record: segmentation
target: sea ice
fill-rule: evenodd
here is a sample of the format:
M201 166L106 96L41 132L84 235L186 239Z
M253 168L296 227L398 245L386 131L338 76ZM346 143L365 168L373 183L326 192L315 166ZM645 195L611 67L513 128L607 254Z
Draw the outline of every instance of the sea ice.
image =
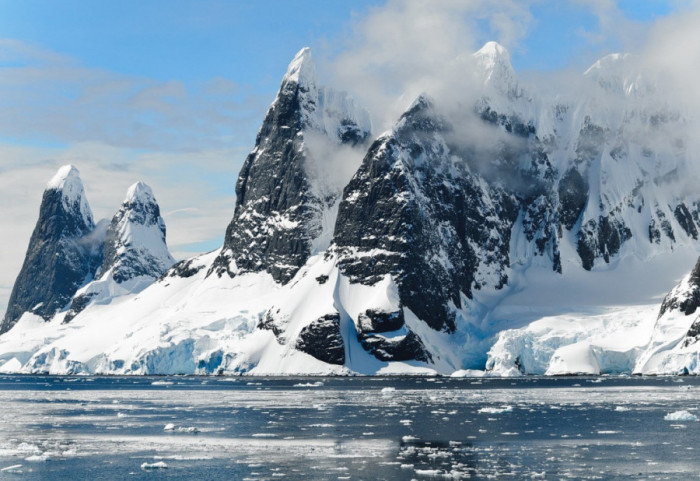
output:
M667 414L664 418L664 420L669 421L697 421L698 417L692 414L686 410L677 411L672 413Z
M486 407L482 408L477 411L478 413L489 414L499 414L503 413L510 412L514 409L513 408L512 406L507 405L499 408L493 407Z

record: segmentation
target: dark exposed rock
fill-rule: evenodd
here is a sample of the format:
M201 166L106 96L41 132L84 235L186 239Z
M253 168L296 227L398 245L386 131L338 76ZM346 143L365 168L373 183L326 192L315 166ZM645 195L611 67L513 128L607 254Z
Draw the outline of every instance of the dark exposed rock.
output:
M407 334L396 339L392 339L386 338L380 335L369 335L358 333L358 340L364 349L381 361L405 361L414 360L429 363L433 362L432 356L426 349L420 338L413 331L408 330Z
M700 259L698 259L687 280L687 283L683 282L672 290L663 300L658 316L659 318L671 310L678 310L687 315L695 313L700 303ZM698 327L694 322L693 326L697 331Z
M689 237L691 237L696 240L698 239L698 231L692 216L689 210L685 204L681 203L682 204L677 205L674 211L674 215L679 224L683 229Z
M499 288L507 282L508 256L511 227L518 215L519 199L500 185L488 186L468 166L487 162L465 157L461 163L454 160L455 151L466 157L471 150L461 145L451 149L444 139L451 136L449 123L435 113L429 100L421 97L402 117L392 133L377 140L370 148L360 168L345 190L339 210L332 249L337 254L340 271L354 282L372 285L389 274L398 285L401 302L435 330L454 330L454 314L449 306L462 306L462 294L471 297L473 289L479 289L487 283Z
M96 295L95 293L89 293L74 297L70 305L70 307L63 319L63 323L67 323L72 320L89 305L91 301Z
M700 341L700 321L695 320L689 329L686 335L682 344L683 347L687 347Z
M31 312L48 320L57 312L65 307L78 289L91 279L102 259L102 235L96 230L77 170L71 166L64 166L58 173L44 193L36 226L33 232L22 268L14 285L0 330L2 334L13 327L24 312Z
M368 309L358 316L357 338L364 349L381 361L402 361L415 360L425 362L432 362L432 357L425 347L419 336L405 326L404 310L400 307L397 311L387 312L377 309ZM402 336L399 332L402 328L405 332ZM390 336L386 333L394 333Z
M560 181L558 186L559 204L559 218L562 224L567 230L571 230L578 221L586 205L588 198L588 186L585 180L576 168L571 168L565 174Z
M577 237L577 250L582 262L584 269L589 270L593 267L596 258L602 257L606 263L610 262L611 257L618 253L623 243L631 238L632 234L631 230L621 221L612 214L604 217L600 217L597 222L594 220L589 220L586 224L582 225Z
M167 273L168 276L173 277L189 278L195 275L199 272L205 267L203 264L195 265L195 259L188 259L175 263Z
M340 330L340 316L337 312L325 315L313 321L302 329L296 343L296 349L312 356L319 360L330 364L341 365L345 364L345 352L343 339Z
M269 330L273 332L279 344L283 344L286 343L286 339L283 335L286 327L287 321L281 317L280 309L270 309L265 314L260 320L256 328L260 329Z
M375 309L367 309L365 312L360 314L358 318L359 326L360 331L364 333L381 333L399 330L405 323L403 309L392 312L385 312Z

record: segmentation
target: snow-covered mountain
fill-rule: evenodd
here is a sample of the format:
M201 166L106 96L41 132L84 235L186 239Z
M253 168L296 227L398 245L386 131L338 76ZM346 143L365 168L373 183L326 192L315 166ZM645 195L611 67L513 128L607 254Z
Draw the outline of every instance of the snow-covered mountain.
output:
M577 88L552 95L520 82L504 47L491 42L465 60L475 91L449 99L420 95L390 129L373 139L368 113L350 96L319 84L309 49L302 49L290 64L236 183L237 203L222 249L174 264L165 246L165 230L149 188L137 183L108 228L99 257L67 296L39 321L39 297L21 304L13 319L18 325L0 338L0 370L106 373L445 373L481 368L500 375L620 372L679 372L677 364L657 360L672 347L665 319L680 319L693 295L687 286L668 298L657 322L660 296L679 279L699 252L700 194L690 187L692 157L686 137L691 119L668 103L628 55L613 55L600 60L579 78ZM694 353L699 329L685 319L674 327L673 341ZM17 282L18 299L27 297L27 281ZM73 237L95 231L91 224Z
M95 225L78 170L71 164L60 168L45 190L36 227L32 236L23 267L17 279L2 326L2 331L8 331L25 315L37 315L47 322L57 319L68 322L92 302L110 303L117 296L139 292L165 273L175 263L165 244L165 225L150 187L140 182L131 186L122 205L110 223L104 220Z

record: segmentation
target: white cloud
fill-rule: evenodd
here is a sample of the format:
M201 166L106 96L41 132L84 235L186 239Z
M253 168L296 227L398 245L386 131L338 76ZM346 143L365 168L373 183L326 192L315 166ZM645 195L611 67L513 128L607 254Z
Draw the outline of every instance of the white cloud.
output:
M371 10L368 15L356 23L343 51L334 58L330 67L334 84L353 93L366 105L371 105L375 124L383 130L391 125L420 93L441 90L463 91L468 89L469 75L468 64L456 62L458 58L469 55L480 47L478 39L483 39L484 22L495 33L497 41L509 48L514 48L527 32L532 20L529 1L506 0L498 2L449 0L438 2L426 0L390 0L385 6Z

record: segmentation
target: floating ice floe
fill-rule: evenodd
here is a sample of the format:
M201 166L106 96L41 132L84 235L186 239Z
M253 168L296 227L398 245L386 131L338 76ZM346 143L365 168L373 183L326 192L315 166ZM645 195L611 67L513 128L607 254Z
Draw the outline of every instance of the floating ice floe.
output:
M389 397L387 396L392 396L396 390L394 387L385 387L381 389L382 396Z
M667 414L664 418L664 420L669 421L698 421L698 417L692 414L686 410L677 411L672 413Z
M503 413L510 412L513 410L513 406L505 405L507 406L497 407L486 407L482 408L477 411L478 413L489 414L499 414Z
M317 382L309 383L311 382L303 383L298 383L293 385L293 387L323 387L324 383L320 381L315 381Z

